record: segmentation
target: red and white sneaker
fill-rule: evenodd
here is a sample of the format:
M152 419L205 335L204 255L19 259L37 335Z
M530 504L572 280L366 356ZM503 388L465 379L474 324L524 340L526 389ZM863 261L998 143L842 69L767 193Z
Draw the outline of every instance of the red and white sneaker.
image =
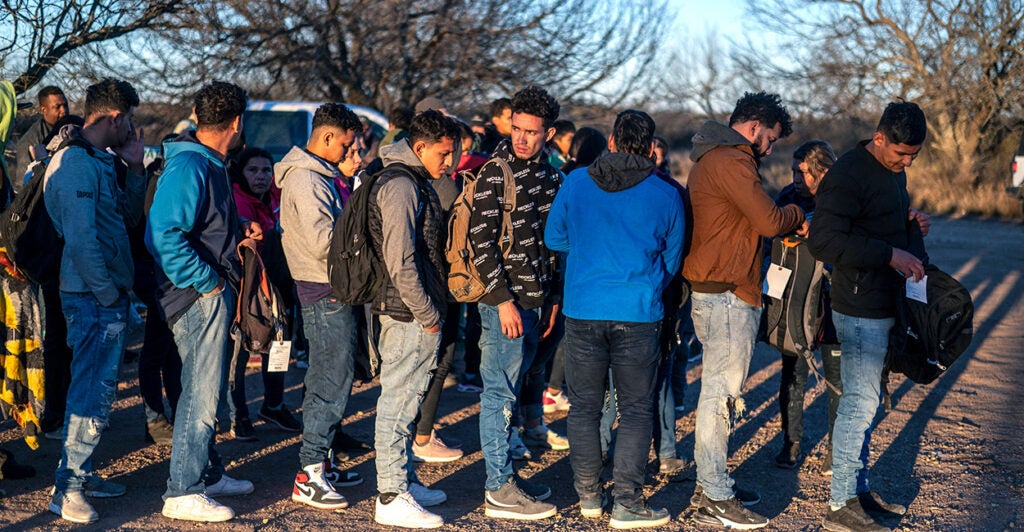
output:
M561 392L555 395L551 394L547 391L545 391L542 398L543 410L544 414L551 414L560 411L568 411L571 405L565 393Z
M292 496L293 501L305 504L319 509L334 510L348 507L348 503L344 496L338 493L324 477L324 462L316 464L306 466L296 474Z

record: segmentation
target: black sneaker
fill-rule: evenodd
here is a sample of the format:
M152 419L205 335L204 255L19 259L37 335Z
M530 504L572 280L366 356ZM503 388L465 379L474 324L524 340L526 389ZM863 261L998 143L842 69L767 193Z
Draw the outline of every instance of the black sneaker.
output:
M290 413L283 403L276 409L269 408L266 404L263 404L258 414L258 417L268 423L273 424L283 430L290 432L302 432L302 424Z
M512 477L519 488L526 494L531 497L540 501L548 499L551 495L551 490L548 486L525 479L521 477L516 473Z
M832 476L833 472L832 465L833 458L833 454L831 446L829 446L823 459L820 470L823 476Z
M527 520L538 520L556 515L556 507L551 504L538 501L523 492L512 477L496 491L485 491L485 516L496 518Z
M607 493L603 489L596 493L592 493L580 496L580 509L582 517L593 518L600 518L603 514L604 509L609 503Z
M358 485L363 482L363 478L356 472L342 470L336 467L329 461L325 461L323 465L323 475L326 481L336 488L341 487L346 487Z
M774 460L776 467L784 469L793 469L797 467L804 456L801 451L799 442L785 442L782 448Z
M647 506L645 502L640 501L637 506L632 506L628 507L616 502L613 507L609 524L612 528L621 529L627 529L662 526L669 522L670 516L667 510L663 508L652 508Z
M231 434L232 438L239 441L258 441L251 420L247 418L240 418L232 423Z
M335 431L331 446L337 455L341 452L348 454L359 454L373 449L370 445L355 438L342 431L339 426Z
M857 496L861 506L867 514L877 519L885 519L898 518L906 513L907 508L899 504L886 502L877 492L872 490L867 492L858 493Z
M862 507L859 499L855 497L847 501L845 506L834 511L829 508L822 523L823 529L833 532L890 532L890 529L877 523L872 517L868 515Z
M744 489L734 484L734 497L744 506L752 506L758 504L761 499L758 492ZM698 483L690 500L691 505L695 507L700 507L700 505L710 500L703 496L703 491L702 486Z
M697 523L741 530L749 530L761 528L768 524L768 519L748 509L735 497L722 501L713 501L702 495L702 499L693 515L693 520Z

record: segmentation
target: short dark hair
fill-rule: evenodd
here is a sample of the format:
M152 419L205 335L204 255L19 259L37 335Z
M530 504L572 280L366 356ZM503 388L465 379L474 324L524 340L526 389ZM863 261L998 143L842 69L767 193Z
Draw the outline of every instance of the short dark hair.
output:
M637 110L627 110L618 114L614 123L612 135L614 139L615 147L618 152L640 155L645 157L649 156L652 145L652 140L656 126L654 121L647 113Z
M250 160L257 158L264 158L270 161L272 167L274 163L273 155L266 150L256 147L247 147L239 153L238 153L234 163L229 165L229 175L233 182L240 183L248 192L248 184L244 177L243 170Z
M37 95L37 101L41 106L49 96L57 95L67 98L61 88L51 85L41 88Z
M583 127L577 130L570 145L569 152L570 159L560 170L566 173L580 167L584 167L588 166L596 160L607 148L607 140L603 134L599 130L589 127Z
M535 85L531 85L521 90L514 95L512 101L512 114L523 113L539 117L542 119L545 128L551 127L553 123L558 117L560 110L560 105L547 91L540 87Z
M414 114L413 109L405 105L399 105L392 109L389 113L387 117L390 124L397 129L406 130L410 127Z
M512 108L512 100L506 97L502 97L495 100L491 103L490 108L490 114L491 118L501 116L504 111Z
M750 121L757 121L770 128L781 125L780 139L786 137L792 133L792 119L787 109L782 103L779 95L761 91L756 93L747 92L738 100L729 120L730 126Z
M883 133L890 142L912 146L922 145L927 135L927 125L924 113L915 102L892 102L887 105L878 124L877 131Z
M199 89L194 99L194 110L198 127L222 131L226 129L235 118L241 116L245 111L248 97L246 91L237 85L220 81L215 81Z
M568 120L557 120L551 125L555 130L554 139L568 133L575 133L576 129L575 125L572 121Z
M410 145L420 141L430 144L438 143L444 138L449 138L454 142L461 141L461 134L455 122L439 111L431 109L417 114L413 119L409 129L409 141Z
M343 131L354 131L358 133L363 131L363 125L358 116L343 103L325 103L316 109L312 123L312 130L315 131L319 128L324 127L333 127Z
M86 88L85 115L87 119L95 114L114 111L126 112L132 107L137 107L140 102L138 94L131 84L126 81L109 78L106 78Z

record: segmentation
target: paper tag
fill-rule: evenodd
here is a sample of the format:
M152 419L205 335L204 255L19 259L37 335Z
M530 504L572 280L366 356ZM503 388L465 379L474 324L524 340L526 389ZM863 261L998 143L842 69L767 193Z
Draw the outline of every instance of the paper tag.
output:
M273 341L269 355L267 370L269 372L282 372L287 371L291 352L291 341Z
M766 293L770 297L777 299L781 299L792 273L792 270L776 264L771 264L767 273L767 280L768 288Z
M906 298L911 299L927 304L927 274L921 278L921 281L914 281L913 278L906 278Z

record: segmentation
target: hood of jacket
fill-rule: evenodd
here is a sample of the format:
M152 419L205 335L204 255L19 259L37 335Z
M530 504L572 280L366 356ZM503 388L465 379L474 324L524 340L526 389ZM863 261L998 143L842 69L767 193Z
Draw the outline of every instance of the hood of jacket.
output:
M610 152L601 156L588 167L588 173L600 189L609 192L616 192L628 189L640 183L652 174L655 166L654 160L637 154Z
M193 152L205 158L217 167L224 167L224 162L215 151L204 145L196 138L194 130L187 130L174 139L168 140L163 143L164 161L168 160L172 157L187 152Z
M385 167L395 163L400 163L424 173L428 173L423 164L413 151L408 141L408 138L404 138L389 145L380 147L379 154L382 162Z
M305 149L294 145L279 163L274 164L274 183L279 188L284 188L284 184L292 170L306 170L320 175L326 179L332 179L341 175L337 167L314 155Z
M742 146L751 147L751 142L729 126L715 121L706 121L698 130L692 138L693 146L690 157L695 163L708 152L717 147L722 146Z

